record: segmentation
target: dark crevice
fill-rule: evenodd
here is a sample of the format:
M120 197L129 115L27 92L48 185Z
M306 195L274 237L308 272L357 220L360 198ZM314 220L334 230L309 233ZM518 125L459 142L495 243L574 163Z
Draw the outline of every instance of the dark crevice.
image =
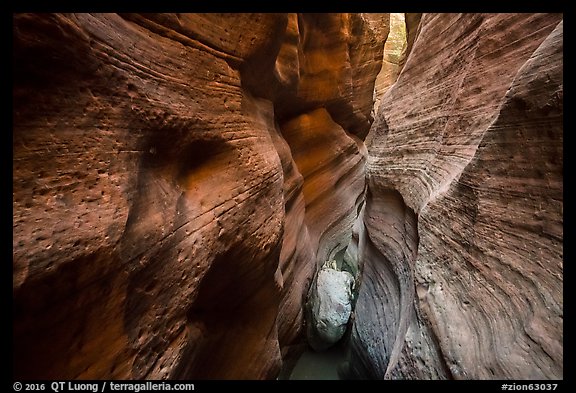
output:
M350 372L358 378L383 379L393 367L402 349L404 338L412 316L414 289L413 271L416 257L418 243L417 224L417 216L405 203L400 193L394 190L380 188L369 182L366 197L366 205L364 215L365 231L360 241L359 258L362 264L362 273L351 342Z

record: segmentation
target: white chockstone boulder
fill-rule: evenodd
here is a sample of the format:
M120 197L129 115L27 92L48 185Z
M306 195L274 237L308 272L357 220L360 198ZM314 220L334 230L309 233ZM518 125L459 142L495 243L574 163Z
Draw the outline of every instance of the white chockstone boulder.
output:
M311 305L311 319L308 332L310 345L316 350L323 350L329 347L338 341L344 335L352 310L352 290L354 282L354 277L349 273L345 271L339 271L326 266L319 271L316 282L310 299Z

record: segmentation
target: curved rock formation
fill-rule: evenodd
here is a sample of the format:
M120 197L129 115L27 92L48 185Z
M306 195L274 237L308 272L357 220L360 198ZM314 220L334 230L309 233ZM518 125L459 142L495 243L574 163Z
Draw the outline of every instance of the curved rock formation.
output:
M336 258L361 283L348 342L350 373L361 378L563 378L562 224L563 142L562 14L405 14L406 43L398 61L398 77L384 94L374 115L375 84L390 27L388 14L14 14L13 63L13 378L19 379L274 379L293 362L306 344L305 304L322 262Z
M378 116L366 141L370 157L367 164L368 192L364 217L365 229L359 252L365 263L352 338L352 351L359 376L382 378L534 379L562 378L562 243L563 239L562 222L562 16L549 14L423 15L420 32L404 68L394 86L384 96Z
M357 14L146 14L54 15L14 14L14 246L14 378L88 378L275 378L285 357L303 344L303 305L317 264L347 246L364 187L365 148L359 138L370 128L374 79L381 62L384 38Z
M21 66L15 80L14 159L14 315L15 376L21 378L90 378L273 377L281 361L275 326L281 291L275 276L283 234L283 182L280 162L268 129L274 127L272 105L258 107L242 89L238 72L228 64L266 44L267 30L283 19L267 15L239 45L236 37L215 50L211 45L213 21L195 22L197 37L170 29L171 23L192 24L188 18L151 20L141 16L126 19L114 14L83 15L15 15L15 63ZM237 23L238 17L219 18L221 28ZM186 369L199 358L204 359L199 369ZM221 368L229 358L238 362Z

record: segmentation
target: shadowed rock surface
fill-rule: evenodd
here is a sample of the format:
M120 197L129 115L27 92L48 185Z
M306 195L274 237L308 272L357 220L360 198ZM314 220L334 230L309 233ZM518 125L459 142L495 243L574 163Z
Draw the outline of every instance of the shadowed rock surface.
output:
M303 306L316 266L347 245L364 189L365 148L357 135L365 135L370 127L374 81L381 62L384 37L371 30L360 14L173 14L149 15L83 14L61 15L14 14L14 170L13 174L14 240L14 377L63 379L86 378L256 378L275 378L280 369L282 352L300 351L303 346Z
M424 14L420 23L420 32L399 78L383 97L380 110L366 142L369 154L367 169L368 188L359 253L364 269L352 335L353 364L358 374L369 378L556 379L563 377L562 224L563 140L562 15L499 14L489 15Z
M334 259L351 270L360 288L350 328L337 346L319 357L334 378L334 365L348 364L350 376L358 378L558 379L563 377L563 194L563 37L562 14L405 14L406 37L385 90L375 87L390 29L389 14L13 14L13 379L275 379L283 366L287 374L306 346L305 302L322 262Z

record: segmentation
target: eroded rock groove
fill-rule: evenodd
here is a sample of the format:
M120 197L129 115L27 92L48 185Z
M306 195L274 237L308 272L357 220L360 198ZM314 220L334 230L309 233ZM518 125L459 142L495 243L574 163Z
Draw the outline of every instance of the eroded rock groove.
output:
M321 267L328 263L351 274L343 282L352 285L350 321L338 344L342 377L388 379L559 379L563 377L563 14L382 14L13 14L13 307L14 379L273 379L290 368L306 347L310 293Z

